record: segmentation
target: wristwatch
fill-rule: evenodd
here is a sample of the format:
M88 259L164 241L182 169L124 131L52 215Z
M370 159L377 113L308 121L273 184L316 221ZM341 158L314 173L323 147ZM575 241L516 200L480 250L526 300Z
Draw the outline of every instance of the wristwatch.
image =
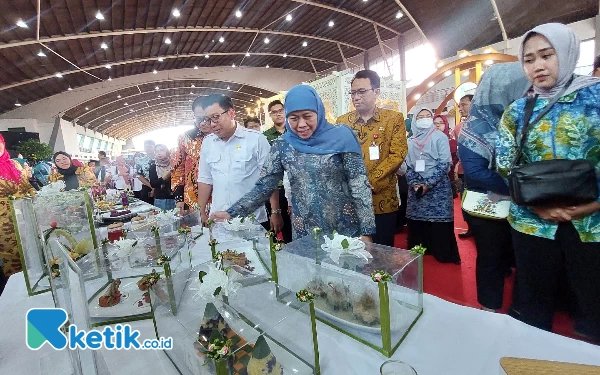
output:
M281 214L282 210L281 212L281 209L274 209L270 212L273 214Z

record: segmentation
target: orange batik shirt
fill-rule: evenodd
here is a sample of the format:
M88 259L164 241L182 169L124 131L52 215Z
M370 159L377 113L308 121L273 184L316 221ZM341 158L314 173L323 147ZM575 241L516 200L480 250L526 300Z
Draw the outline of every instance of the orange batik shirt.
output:
M198 209L198 200L197 181L200 152L204 134L195 128L179 136L177 151L172 156L171 186L173 191L176 202L184 202L190 209L194 210Z

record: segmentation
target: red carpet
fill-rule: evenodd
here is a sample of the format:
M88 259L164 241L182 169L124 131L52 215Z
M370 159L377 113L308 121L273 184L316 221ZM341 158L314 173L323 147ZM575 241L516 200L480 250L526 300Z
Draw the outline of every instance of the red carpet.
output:
M477 297L475 273L476 251L475 243L473 238L459 239L458 234L465 231L467 226L462 217L459 199L455 199L455 232L462 262L460 265L438 263L432 256L424 256L424 292L428 293L457 304L478 308L482 307L477 301ZM559 312L555 314L553 331L559 334L579 339L581 338L573 334L573 322L566 313ZM506 279L502 312L506 313L511 303L514 280L514 274ZM396 235L395 246L399 248L407 248L406 233L406 227L403 232Z

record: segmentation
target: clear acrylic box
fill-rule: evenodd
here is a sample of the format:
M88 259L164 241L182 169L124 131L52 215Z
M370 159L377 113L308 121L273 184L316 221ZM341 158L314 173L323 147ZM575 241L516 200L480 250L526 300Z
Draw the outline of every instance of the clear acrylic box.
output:
M190 278L186 279L187 286L175 313L164 296L167 285L166 280L159 280L151 289L151 298L157 338L172 337L173 348L165 352L182 375L214 374L320 374L316 328L316 322L309 303L300 302L295 299L285 300L277 296L294 293L283 289L273 282L261 282L249 283L226 297L220 294L216 297L206 298L198 295L198 275L200 271L208 271L212 263L206 262L192 269ZM206 353L217 337L231 340L230 353L229 357L218 360L208 358ZM173 282L185 279L183 274L173 275Z
M315 304L317 319L326 324L389 357L394 353L421 315L423 310L422 255L409 251L371 243L367 243L364 249L369 255L364 257L346 253L336 257L323 249L324 242L322 233L316 233L296 240L283 246L283 250L270 252L276 258L274 278L281 287L294 291L305 289L315 294ZM374 271L383 274L388 273L390 277L388 282L374 280Z

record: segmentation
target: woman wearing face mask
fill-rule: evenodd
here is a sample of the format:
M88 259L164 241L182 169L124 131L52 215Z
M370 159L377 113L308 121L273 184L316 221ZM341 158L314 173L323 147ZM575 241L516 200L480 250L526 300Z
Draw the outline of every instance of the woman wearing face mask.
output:
M439 262L460 264L460 258L454 232L452 192L448 175L452 162L448 137L434 127L433 112L425 108L420 108L415 113L415 120L412 125L413 134L408 141L408 154L406 160L407 168L406 177L409 185L407 215L408 221L408 248L421 244L428 249L426 254L432 254Z
M54 153L53 160L56 166L56 171L49 176L49 182L55 182L60 180L64 180L66 186L66 190L72 190L81 187L86 187L94 185L97 181L93 172L86 166L78 166L72 161L71 157L68 153L61 151Z
M284 106L286 117L286 132L274 142L268 157L261 172L261 177L252 190L226 211L217 212L212 215L212 219L225 220L238 216L247 216L264 203L282 180L284 171L287 172L291 187L293 238L295 239L311 234L314 227L322 228L323 233L332 233L334 230L343 235L361 238L364 242L371 242L371 236L375 231L375 220L372 204L372 197L360 146L356 137L347 125L329 124L325 118L325 109L321 99L313 88L307 85L297 85L287 93Z
M511 226L517 266L518 305L514 309L515 317L531 325L548 330L552 327L554 298L557 293L559 278L564 268L578 305L587 321L587 334L600 341L600 201L576 205L558 204L530 207L511 204L508 220ZM600 167L600 91L599 78L577 76L573 74L579 55L579 39L567 26L555 23L538 26L525 34L518 56L526 76L533 85L536 97L531 119L537 119L541 111L548 110L540 119L528 127L520 165L551 159L588 160L598 171ZM526 99L519 99L507 108L501 120L496 149L498 170L507 177L516 154L523 128Z
M170 153L166 145L160 144L155 145L155 151L156 159L150 164L149 175L151 185L154 190L155 206L163 210L171 210L175 208L175 202L172 190L171 189L171 164Z

